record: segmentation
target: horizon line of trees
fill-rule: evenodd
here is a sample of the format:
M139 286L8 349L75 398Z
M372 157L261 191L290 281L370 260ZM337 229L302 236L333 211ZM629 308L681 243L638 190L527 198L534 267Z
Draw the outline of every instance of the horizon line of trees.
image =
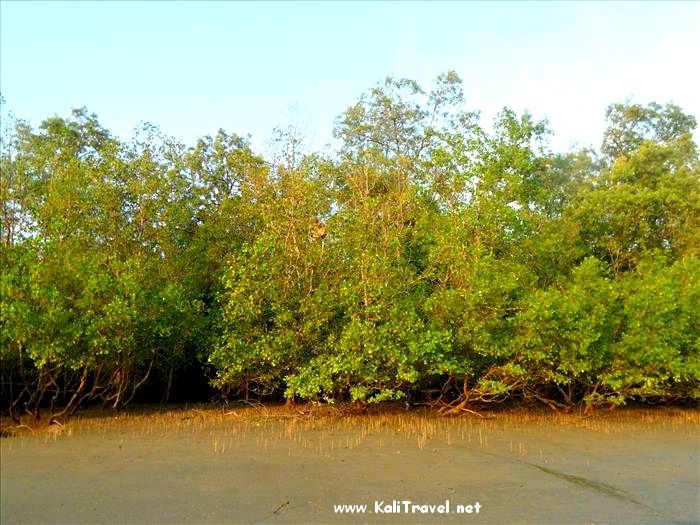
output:
M51 420L69 415L88 402L119 408L140 396L153 400L184 399L210 387L223 396L369 402L407 398L431 402L449 414L508 400L543 403L555 409L623 404L630 400L657 402L700 399L700 159L692 135L697 120L672 104L611 104L600 151L551 152L546 122L504 108L489 132L480 126L478 113L466 110L460 78L448 71L427 91L412 80L389 78L366 93L336 120L335 136L341 145L334 154L302 153L297 134L280 135L280 154L268 160L255 153L244 138L221 131L186 148L147 124L130 142L117 139L83 108L68 118L51 117L35 130L20 119L3 131L1 153L0 352L2 405L14 418L48 409Z

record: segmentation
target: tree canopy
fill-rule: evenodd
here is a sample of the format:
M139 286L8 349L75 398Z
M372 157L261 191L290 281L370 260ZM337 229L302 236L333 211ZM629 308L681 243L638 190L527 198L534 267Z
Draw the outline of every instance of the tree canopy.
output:
M427 91L412 80L386 78L338 117L335 134L342 144L334 154L297 153L279 162L257 155L245 139L220 131L189 148L167 138L148 124L128 142L111 135L86 109L45 120L37 130L18 120L3 132L1 157L0 348L3 405L15 416L47 407L55 419L93 401L118 408L148 391L152 399L168 400L189 382L208 382L224 396L372 402L409 397L440 403L445 412L505 400L542 402L554 408L700 398L700 164L692 133L697 121L672 104L612 104L607 111L608 126L599 149L555 153L548 147L548 123L505 108L487 132L475 111L466 110L460 77L448 71Z

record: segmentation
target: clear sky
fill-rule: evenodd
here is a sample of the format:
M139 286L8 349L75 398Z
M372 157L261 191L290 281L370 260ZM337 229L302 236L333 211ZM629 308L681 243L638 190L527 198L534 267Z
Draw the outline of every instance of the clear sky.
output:
M700 2L585 2L579 3L375 2L251 2L75 2L0 2L0 91L14 114L36 124L49 115L68 115L72 107L88 106L107 128L126 139L140 120L156 123L164 132L188 143L219 129L250 136L257 150L263 152L273 126L297 123L307 132L309 146L316 148L330 141L334 119L364 91L388 75L413 78L427 86L437 74L453 68L463 78L468 109L479 109L487 122L504 106L548 118L555 133L551 143L555 149L567 149L573 144L598 145L604 125L604 108L610 103L630 99L636 102L673 102L700 118Z

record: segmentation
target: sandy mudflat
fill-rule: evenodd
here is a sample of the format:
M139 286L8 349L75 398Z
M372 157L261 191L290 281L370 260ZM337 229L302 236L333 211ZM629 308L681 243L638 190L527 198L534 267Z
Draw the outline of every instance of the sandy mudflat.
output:
M620 411L587 418L518 412L497 414L495 419L445 419L425 413L386 413L347 417L332 415L310 417L277 409L204 409L146 413L127 413L114 417L88 414L50 432L27 432L1 440L1 524L28 523L480 523L685 524L700 523L700 413L690 410ZM433 505L450 502L450 514L413 514L409 513L383 514L374 512L376 500L390 506L393 500ZM334 504L368 504L367 514L345 515L334 513ZM480 513L456 514L456 506L478 503Z

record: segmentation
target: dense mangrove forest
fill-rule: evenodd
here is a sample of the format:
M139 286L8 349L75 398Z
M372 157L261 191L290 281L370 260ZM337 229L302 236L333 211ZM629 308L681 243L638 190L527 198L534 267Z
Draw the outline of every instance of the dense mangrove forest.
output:
M493 122L483 122L464 95L460 78L450 71L425 88L410 80L388 78L364 94L335 121L334 146L320 153L306 150L294 129L280 131L275 153L261 157L244 137L221 131L188 147L146 124L127 140L113 135L85 108L64 117L52 116L35 128L3 109L1 205L0 343L2 408L17 420L28 415L59 421L87 404L118 408L134 401L166 402L217 399L378 403L391 400L430 404L448 415L501 403L534 403L560 410L644 403L696 401L700 398L700 158L692 135L697 120L673 104L612 103L600 148L553 152L547 122L505 108Z

